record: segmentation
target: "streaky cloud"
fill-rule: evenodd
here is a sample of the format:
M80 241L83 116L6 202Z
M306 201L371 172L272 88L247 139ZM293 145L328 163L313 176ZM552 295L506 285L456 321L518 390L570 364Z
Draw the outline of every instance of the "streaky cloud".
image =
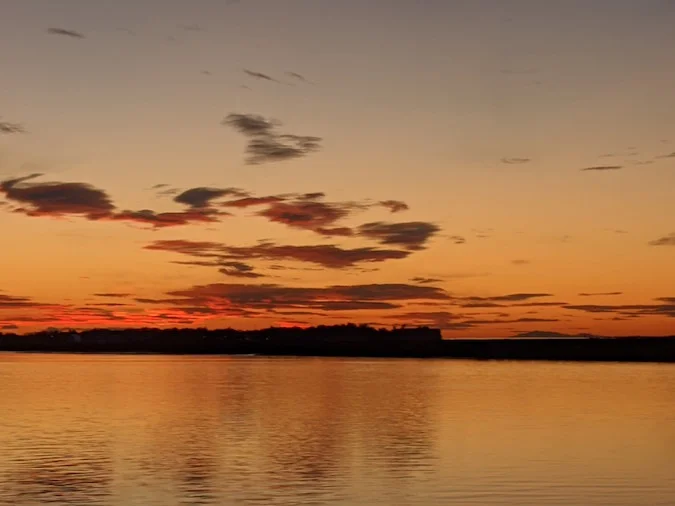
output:
M64 36L81 39L85 38L85 35L77 31L67 29L59 28L48 28L47 31L50 34Z
M586 167L579 170L583 171L612 171L619 170L623 168L623 166L617 165L608 165L604 166L594 166Z

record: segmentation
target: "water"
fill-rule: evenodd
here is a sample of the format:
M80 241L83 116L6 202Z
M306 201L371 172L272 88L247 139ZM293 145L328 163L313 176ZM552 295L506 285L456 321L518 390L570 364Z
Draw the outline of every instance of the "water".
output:
M670 506L675 505L675 366L652 364L600 364L240 357L230 358L0 354L0 505L66 504L71 505L480 505L549 506L553 505Z

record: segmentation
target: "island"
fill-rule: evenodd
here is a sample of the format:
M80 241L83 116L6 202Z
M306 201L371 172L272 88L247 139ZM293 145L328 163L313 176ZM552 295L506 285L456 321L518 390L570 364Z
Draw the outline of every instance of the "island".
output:
M675 362L675 336L653 337L603 337L587 335L569 336L562 334L531 333L512 338L444 339L439 329L424 327L395 327L391 329L377 328L367 325L346 324L340 325L288 328L275 327L258 330L187 328L160 329L156 328L65 330L49 330L21 335L14 333L0 333L0 352L127 353L299 356L444 358L449 359L595 361Z

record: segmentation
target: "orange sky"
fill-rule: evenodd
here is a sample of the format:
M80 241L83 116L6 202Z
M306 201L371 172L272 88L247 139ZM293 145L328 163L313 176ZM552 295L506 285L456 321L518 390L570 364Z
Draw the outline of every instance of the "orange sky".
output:
M675 335L675 227L671 218L675 193L675 74L672 64L675 12L672 2L619 0L593 10L585 2L397 0L182 1L166 0L99 2L33 0L9 3L0 21L6 51L0 54L0 222L5 238L0 276L0 331L29 331L47 327L192 326L254 328L274 325L357 322L439 326L446 336L509 336L536 330L613 335Z

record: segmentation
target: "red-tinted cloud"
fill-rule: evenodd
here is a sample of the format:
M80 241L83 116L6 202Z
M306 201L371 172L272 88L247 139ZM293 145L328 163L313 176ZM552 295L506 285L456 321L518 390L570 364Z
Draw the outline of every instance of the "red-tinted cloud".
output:
M24 177L7 180L0 182L0 192L11 202L21 205L16 211L32 216L48 216L59 217L71 215L80 215L93 220L104 218L112 213L115 207L106 192L84 183L73 183L51 182L34 183L30 181L42 175L40 174L34 174Z

